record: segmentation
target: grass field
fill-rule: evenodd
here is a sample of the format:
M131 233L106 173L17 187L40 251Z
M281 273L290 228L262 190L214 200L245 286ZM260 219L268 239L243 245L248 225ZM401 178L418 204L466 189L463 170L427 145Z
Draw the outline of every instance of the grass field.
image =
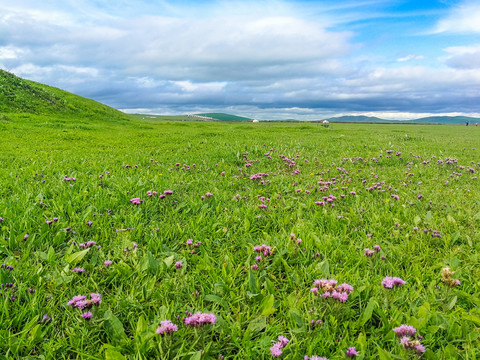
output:
M18 114L0 119L0 209L1 293L0 358L169 359L269 359L276 355L283 359L346 358L348 347L356 347L357 359L480 359L480 319L479 248L480 194L478 182L480 129L463 127L338 124L328 130L316 124L290 124L178 122L160 122L153 119L110 122L63 120L46 115ZM403 324L415 327L417 333L402 342L393 330ZM400 277L406 284L390 287L388 277ZM201 316L194 327L189 315L200 312L214 315ZM342 290L341 283L352 285L353 291ZM319 279L336 280L327 284Z

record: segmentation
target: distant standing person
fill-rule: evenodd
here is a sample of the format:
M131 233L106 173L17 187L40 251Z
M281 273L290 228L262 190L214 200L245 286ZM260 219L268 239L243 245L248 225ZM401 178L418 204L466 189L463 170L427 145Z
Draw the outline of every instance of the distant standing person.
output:
M467 122L466 120L466 126L470 125L469 124L468 120Z

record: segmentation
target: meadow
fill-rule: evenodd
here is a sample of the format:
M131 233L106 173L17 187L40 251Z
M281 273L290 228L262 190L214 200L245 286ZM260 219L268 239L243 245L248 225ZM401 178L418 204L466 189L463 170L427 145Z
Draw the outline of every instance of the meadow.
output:
M480 194L477 176L480 166L480 128L457 126L335 124L329 129L314 124L169 122L133 120L117 123L63 120L18 115L0 119L0 281L1 287L0 358L79 359L339 359L480 359L480 289L479 248Z

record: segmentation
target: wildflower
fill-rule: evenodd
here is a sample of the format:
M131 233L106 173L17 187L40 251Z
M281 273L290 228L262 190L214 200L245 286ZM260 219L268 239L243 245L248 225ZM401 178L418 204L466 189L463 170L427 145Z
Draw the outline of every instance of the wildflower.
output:
M85 269L83 268L73 268L72 271L77 273L81 273L85 272Z
M352 358L357 356L358 354L358 353L355 347L349 347L346 353L346 357L348 358Z
M382 280L381 284L386 288L390 288L389 289L393 288L393 286L395 286L399 287L406 284L406 283L403 279L396 277L386 277Z
M448 286L453 287L457 286L461 284L460 280L452 278L454 272L451 271L449 267L448 267L441 269L441 281L447 285Z
M101 296L101 294L95 293L91 293L90 298L91 298L91 302L95 305L98 305L102 303Z
M87 320L91 319L93 315L91 311L88 311L86 312L81 315L85 320Z
M213 196L213 194L209 192L208 191L205 195L205 197L209 197Z
M252 267L252 270L258 270L258 268L259 268L257 264L253 264L255 265L252 265L251 269Z
M142 201L141 202L140 198L134 198L130 199L130 201L131 203L136 205L140 205Z
M186 243L188 244L186 245L192 245L193 243L193 239L188 239Z
M412 326L403 324L402 325L392 330L396 333L397 337L402 338L406 336L412 336L416 333L416 329Z
M365 252L365 256L370 257L372 257L374 253L374 250L370 250L369 248L365 248L364 251Z
M157 328L156 333L162 335L168 334L172 334L174 332L178 331L178 329L177 325L176 325L169 320L163 320L165 321L161 321L161 326Z
M278 357L282 355L282 349L288 344L289 340L289 339L283 336L278 336L278 340L270 349L271 354L275 357Z
M374 248L374 249L376 252L380 252L381 248L379 245L375 245Z
M183 264L181 261L177 261L175 264L175 268L179 269L182 268Z
M209 323L214 324L216 323L216 315L212 314L198 312L185 318L183 318L183 321L185 325L195 327L199 327Z
M104 263L105 268L106 267L110 267L108 266L112 265L112 261L108 260L107 259Z

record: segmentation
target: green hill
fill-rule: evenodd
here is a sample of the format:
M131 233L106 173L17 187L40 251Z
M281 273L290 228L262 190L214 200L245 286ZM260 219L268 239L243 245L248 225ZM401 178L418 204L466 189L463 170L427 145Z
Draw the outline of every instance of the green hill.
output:
M366 123L395 123L399 121L382 119L381 118L368 116L341 116L339 117L334 117L327 119L330 122L345 122Z
M411 122L420 123L445 124L461 124L463 125L468 121L470 125L474 125L476 122L480 122L479 118L468 117L464 116L433 116L429 117L426 117L413 120Z
M33 119L43 119L47 117L50 119L61 119L72 118L85 120L117 122L120 121L129 121L131 117L119 111L98 102L46 85L23 79L3 70L0 69L0 117L4 119L21 117Z
M196 115L211 118L215 120L222 121L241 121L245 122L247 121L251 121L254 119L247 118L229 114L221 113L204 113L202 114L198 114Z

